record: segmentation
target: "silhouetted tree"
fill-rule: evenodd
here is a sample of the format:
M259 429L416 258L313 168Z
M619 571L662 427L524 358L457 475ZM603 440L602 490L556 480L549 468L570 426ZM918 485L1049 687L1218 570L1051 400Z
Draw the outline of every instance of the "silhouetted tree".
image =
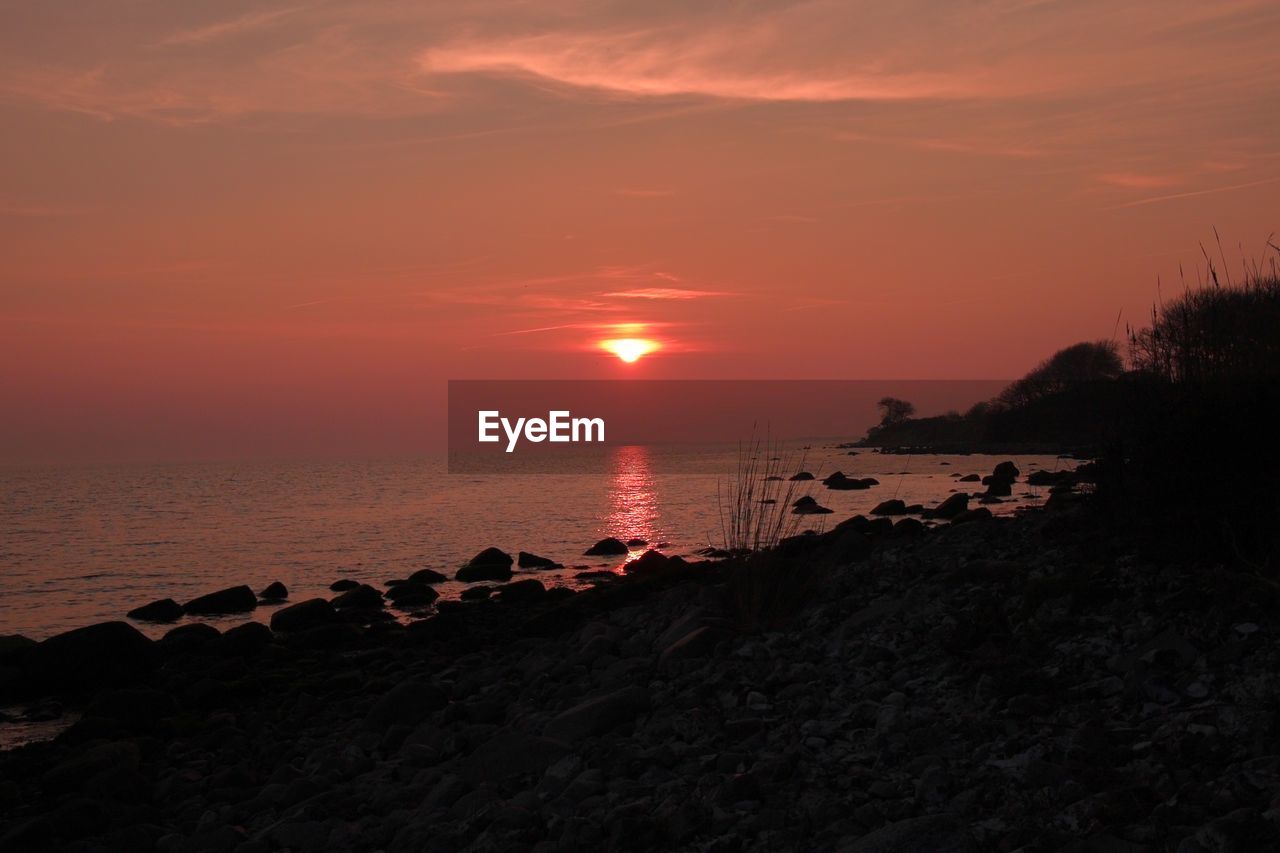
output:
M1038 400L1086 383L1117 379L1125 370L1115 343L1111 341L1080 342L1061 350L1043 362L1025 376L1008 386L996 399L997 404L1006 408L1024 407Z
M876 403L882 414L880 425L884 427L894 426L903 422L914 415L916 411L914 405L907 401L890 396L886 396Z

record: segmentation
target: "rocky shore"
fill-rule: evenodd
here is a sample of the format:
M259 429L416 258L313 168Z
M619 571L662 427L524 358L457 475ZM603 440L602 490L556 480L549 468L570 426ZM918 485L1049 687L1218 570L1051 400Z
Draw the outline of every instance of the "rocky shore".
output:
M965 513L930 529L913 520L850 520L821 535L792 540L764 564L686 563L653 552L611 586L575 594L523 587L481 600L442 603L437 615L410 624L339 618L327 601L296 603L273 629L255 622L225 631L194 624L154 643L123 622L96 626L36 644L0 639L0 668L26 690L58 698L79 720L55 740L0 753L0 850L256 851L403 850L978 851L1250 851L1280 846L1280 660L1272 585L1219 568L1153 565L1088 505L1063 504L1014 518Z

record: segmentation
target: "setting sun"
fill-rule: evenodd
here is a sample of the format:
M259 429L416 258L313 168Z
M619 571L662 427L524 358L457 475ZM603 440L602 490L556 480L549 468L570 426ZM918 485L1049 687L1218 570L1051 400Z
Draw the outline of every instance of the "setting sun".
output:
M626 363L634 363L645 355L655 351L659 348L657 342L651 340L634 338L604 340L600 344L601 348L612 353Z

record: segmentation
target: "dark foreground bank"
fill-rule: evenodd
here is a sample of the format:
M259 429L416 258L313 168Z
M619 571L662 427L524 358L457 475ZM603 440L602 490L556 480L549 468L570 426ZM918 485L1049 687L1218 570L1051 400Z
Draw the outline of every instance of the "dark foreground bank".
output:
M275 632L257 623L220 634L209 628L156 644L118 628L99 628L90 657L50 658L47 666L83 669L59 688L84 716L58 739L0 754L0 850L131 850L136 851L505 850L1180 851L1274 850L1280 792L1280 658L1271 585L1215 569L1151 565L1086 505L922 529L916 524L856 521L795 544L760 570L711 563L677 566L658 556L615 586L574 595L466 603L408 627L379 621L364 628L321 615ZM779 602L781 589L803 589L807 596Z

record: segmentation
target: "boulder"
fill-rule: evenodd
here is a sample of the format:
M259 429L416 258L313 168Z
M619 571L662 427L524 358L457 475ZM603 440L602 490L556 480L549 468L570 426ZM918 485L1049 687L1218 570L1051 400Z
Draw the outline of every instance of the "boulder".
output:
M215 652L230 656L247 656L256 654L271 643L273 637L271 629L265 624L258 622L248 622L229 629L223 633L214 646Z
M806 471L800 471L790 478L791 481L810 481L815 479L814 475L810 472Z
M471 559L467 565L471 566L494 565L502 565L510 567L514 561L510 555L495 547L489 547L480 552Z
M329 589L334 592L343 592L355 589L359 587L360 583L356 580L344 578L336 581L330 584Z
M337 622L339 617L330 602L322 598L313 598L283 608L272 613L270 625L273 630L284 632L297 632Z
M994 480L987 484L986 496L996 498L1012 495L1012 485L1010 482L1001 480Z
M906 514L907 508L905 502L899 499L891 499L882 502L870 511L871 515L883 516L900 515Z
M913 518L902 518L894 524L890 536L894 538L905 538L915 536L924 533L926 529L924 524L920 520Z
M213 626L206 623L194 622L173 628L164 635L160 642L161 648L167 652L190 652L206 647L221 636L221 632Z
M488 586L475 586L462 591L459 597L464 601L488 599L494 591L494 587Z
M455 579L462 582L471 583L482 581L496 581L501 582L509 580L512 576L510 565L493 564L491 565L472 565L464 566L456 572Z
M256 608L258 603L257 597L248 585L239 585L195 598L183 605L183 610L189 614L219 614L249 612Z
M353 589L350 589L336 596L331 602L334 607L340 610L345 609L381 609L384 605L383 595L378 589L366 584L362 584Z
M725 635L723 631L709 625L703 625L693 629L663 649L659 656L659 664L667 664L677 661L709 656Z
M183 615L183 608L173 598L164 598L130 610L127 614L128 618L141 621L160 622L170 622L175 621Z
M959 478L957 482L979 482L982 478L977 474L970 474Z
M444 690L433 682L421 679L412 679L400 683L376 700L365 718L365 727L372 730L383 730L393 725L416 725L430 714L441 709L447 704L448 698Z
M561 568L563 566L550 559L529 552L522 551L518 552L517 565L522 568L547 569Z
M273 601L287 599L288 595L287 587L281 581L274 581L265 588L259 593L259 597L266 600Z
M501 729L462 762L460 774L463 779L474 785L485 783L495 784L512 777L543 773L547 767L567 753L568 749L563 743L544 737L540 737L509 729Z
M608 537L599 541L583 553L588 556L618 556L630 553L627 544L618 539L613 537Z
M449 578L444 574L429 568L423 568L412 573L407 580L412 583L419 583L429 585L445 581Z
M959 492L949 496L930 512L932 516L945 519L952 519L967 510L969 497L966 493Z
M408 581L391 587L386 594L386 597L398 606L415 606L429 604L439 598L439 593L431 587L423 583L412 581Z
M22 670L29 682L49 690L62 691L87 690L130 683L151 671L156 661L156 645L132 626L122 621L113 621L84 627L56 635L28 649L21 659Z
M503 602L524 602L540 600L545 594L547 590L542 583L535 579L529 578L508 583L497 588Z
M1005 461L996 465L992 473L992 477L996 479L1011 482L1015 481L1021 472L1012 461Z
M642 548L648 545L648 541L644 539L636 537L627 540L626 544L629 549Z
M678 567L682 567L687 565L683 559L669 557L656 550L651 549L645 552L638 558L624 565L624 571L628 574L642 574L663 572Z
M910 818L885 825L874 831L840 847L840 853L914 853L918 851L930 851L934 853L974 853L978 848L968 828L955 816L944 814Z
M958 514L952 518L952 524L960 524L991 519L993 515L991 511L985 507L979 507L972 509L968 509Z
M152 688L125 688L104 691L96 695L84 710L84 717L110 720L129 730L142 732L153 731L163 719L176 713L178 709L177 701L169 694Z
M562 712L547 722L543 732L545 736L568 743L572 743L603 734L632 719L639 713L648 708L648 693L641 688L632 686L594 698L586 700Z
M827 514L833 511L830 509L819 505L815 498L811 496L803 496L792 503L792 513L805 515L810 514Z

